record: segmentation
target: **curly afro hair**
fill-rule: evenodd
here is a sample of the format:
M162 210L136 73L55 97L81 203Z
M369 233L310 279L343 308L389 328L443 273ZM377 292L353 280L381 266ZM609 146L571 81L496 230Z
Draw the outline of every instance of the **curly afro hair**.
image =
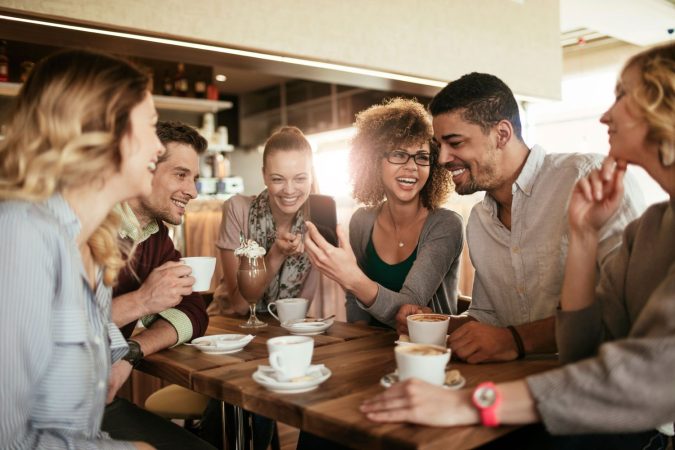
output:
M442 205L451 191L452 185L450 175L446 170L436 164L439 150L432 140L433 132L430 117L423 105L415 100L400 98L393 98L364 110L357 115L355 124L356 134L353 139L349 159L350 170L353 183L353 197L358 201L368 206L377 206L385 200L385 193L381 175L381 161L385 154L393 149L429 143L432 161L429 177L420 194L422 205L431 210Z

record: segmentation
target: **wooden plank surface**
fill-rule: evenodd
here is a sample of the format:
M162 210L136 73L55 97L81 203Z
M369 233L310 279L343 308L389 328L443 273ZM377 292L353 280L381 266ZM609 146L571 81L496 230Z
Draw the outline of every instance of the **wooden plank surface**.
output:
M275 320L267 317L269 326L252 332L256 337L243 351L229 355L206 355L193 348L182 346L151 355L141 368L157 376L187 386L197 391L268 417L355 448L374 449L458 449L471 448L488 442L515 429L511 427L489 428L479 427L434 428L404 424L391 424L379 425L367 420L358 409L361 402L384 390L379 384L380 377L395 370L394 348L397 335L392 331L364 328L339 322L332 326L333 334L314 336L315 344L313 364L322 363L332 371L332 376L314 391L297 394L279 394L268 391L253 380L252 375L259 365L268 365L266 342L268 338L288 334ZM487 379L499 383L558 367L557 360L549 357L494 364L470 365L452 361L450 367L458 369L466 379L468 389ZM240 318L218 317L212 320L207 334L242 332L238 325Z

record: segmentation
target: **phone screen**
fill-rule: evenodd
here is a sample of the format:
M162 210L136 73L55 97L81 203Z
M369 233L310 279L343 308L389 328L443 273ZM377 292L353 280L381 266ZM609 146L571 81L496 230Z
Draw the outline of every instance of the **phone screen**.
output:
M314 194L310 194L308 202L308 216L310 221L315 225L322 236L333 246L338 246L338 240L336 232L337 221L336 216L336 203L332 196Z

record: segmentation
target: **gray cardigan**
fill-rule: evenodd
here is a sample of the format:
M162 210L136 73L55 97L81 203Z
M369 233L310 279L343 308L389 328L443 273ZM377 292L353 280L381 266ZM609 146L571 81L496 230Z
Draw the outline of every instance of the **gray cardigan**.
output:
M417 256L405 280L400 292L394 292L378 284L378 291L375 301L370 307L366 307L352 294L348 292L346 298L347 320L351 322L362 320L370 321L371 316L388 325L395 327L395 316L402 304L414 304L431 307L436 313L457 314L457 294L458 272L463 244L463 225L461 217L456 213L446 209L440 208L430 212L423 226L417 248ZM354 214L350 222L350 242L359 266L363 271L365 260L365 252L380 207L359 208Z
M546 429L555 434L604 433L622 433L648 430L675 421L675 198L668 203L655 204L626 228L621 247L603 267L594 304L582 310L558 313L556 328L561 360L568 362L586 359L553 371L529 377L527 381Z

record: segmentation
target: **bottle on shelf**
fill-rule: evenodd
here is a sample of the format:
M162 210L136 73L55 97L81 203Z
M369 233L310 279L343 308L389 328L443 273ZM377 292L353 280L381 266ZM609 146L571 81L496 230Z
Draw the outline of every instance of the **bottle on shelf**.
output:
M21 83L25 83L27 79L34 66L34 62L30 61L23 61L20 66L21 68L21 72L20 79Z
M205 99L207 92L207 80L205 75L200 71L194 85L194 92L196 98Z
M174 91L174 84L173 80L170 76L168 70L165 70L162 85L162 95L169 96L173 95Z
M217 88L214 83L209 83L207 87L207 99L212 100L218 100L219 98L219 93Z
M183 97L187 97L189 89L189 84L187 76L185 70L185 65L182 63L178 63L177 71L174 77L174 94Z
M9 82L9 59L7 55L7 42L3 40L0 43L0 82Z

